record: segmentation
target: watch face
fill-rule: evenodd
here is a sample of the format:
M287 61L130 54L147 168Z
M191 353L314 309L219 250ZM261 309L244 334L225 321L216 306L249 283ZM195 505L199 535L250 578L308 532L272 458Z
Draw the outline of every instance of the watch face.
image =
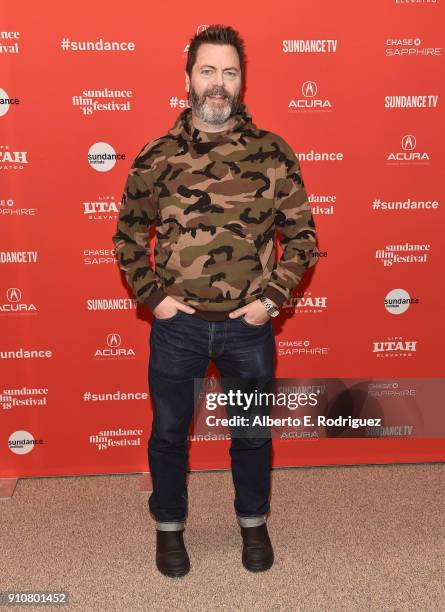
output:
M269 316L273 317L278 315L279 314L279 310L270 302L265 299L261 300L267 311L269 315Z

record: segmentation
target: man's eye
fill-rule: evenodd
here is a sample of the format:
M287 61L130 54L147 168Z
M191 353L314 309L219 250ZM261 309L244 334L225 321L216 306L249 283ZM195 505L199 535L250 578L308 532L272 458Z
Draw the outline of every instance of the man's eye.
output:
M209 69L205 69L201 71L203 74L205 73L209 73L212 71Z

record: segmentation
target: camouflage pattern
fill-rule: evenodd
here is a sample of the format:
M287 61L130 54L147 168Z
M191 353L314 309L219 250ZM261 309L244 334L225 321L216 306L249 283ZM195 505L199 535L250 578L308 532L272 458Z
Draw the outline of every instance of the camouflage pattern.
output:
M234 128L220 132L210 133L196 129L191 120L191 108L183 110L168 133L151 141L143 147L132 164L123 193L116 234L112 237L120 265L137 300L153 309L168 295L196 308L198 316L212 320L225 319L230 311L265 295L279 306L289 297L307 268L316 262L315 227L297 158L287 143L277 134L256 128L245 104L240 104ZM155 270L150 266L149 227L154 224L156 229L154 256ZM276 262L276 227L282 234L281 244L283 251L280 261Z

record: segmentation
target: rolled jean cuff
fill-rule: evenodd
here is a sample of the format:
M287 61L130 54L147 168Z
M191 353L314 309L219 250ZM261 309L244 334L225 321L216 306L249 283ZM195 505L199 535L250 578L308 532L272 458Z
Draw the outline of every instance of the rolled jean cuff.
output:
M162 522L156 521L155 525L157 530L162 531L179 531L185 528L185 521L177 522Z
M258 515L260 516L255 516L243 517L237 516L237 520L240 527L256 527L266 523L266 515Z

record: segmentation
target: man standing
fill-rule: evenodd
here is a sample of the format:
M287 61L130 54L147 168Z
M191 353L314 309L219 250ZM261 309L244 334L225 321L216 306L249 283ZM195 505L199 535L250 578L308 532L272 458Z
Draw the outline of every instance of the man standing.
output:
M188 462L187 436L194 409L194 379L204 378L210 359L214 361L222 377L273 378L276 342L271 321L309 266L315 264L315 227L296 155L279 135L257 128L241 98L245 68L244 45L235 29L215 24L194 37L190 42L186 68L186 87L190 107L180 113L170 131L144 145L131 167L125 187L114 242L119 263L137 300L152 310L154 316L150 337L149 384L153 410L152 430L148 446L148 458L153 485L148 507L156 521L156 565L167 576L185 576L191 565L183 539L188 503L186 477ZM232 438L230 452L235 495L234 506L243 541L242 563L250 571L267 570L273 563L273 551L265 522L269 507L271 454L271 438ZM149 227L156 225L155 271L150 264ZM276 226L282 232L282 257L276 262Z

